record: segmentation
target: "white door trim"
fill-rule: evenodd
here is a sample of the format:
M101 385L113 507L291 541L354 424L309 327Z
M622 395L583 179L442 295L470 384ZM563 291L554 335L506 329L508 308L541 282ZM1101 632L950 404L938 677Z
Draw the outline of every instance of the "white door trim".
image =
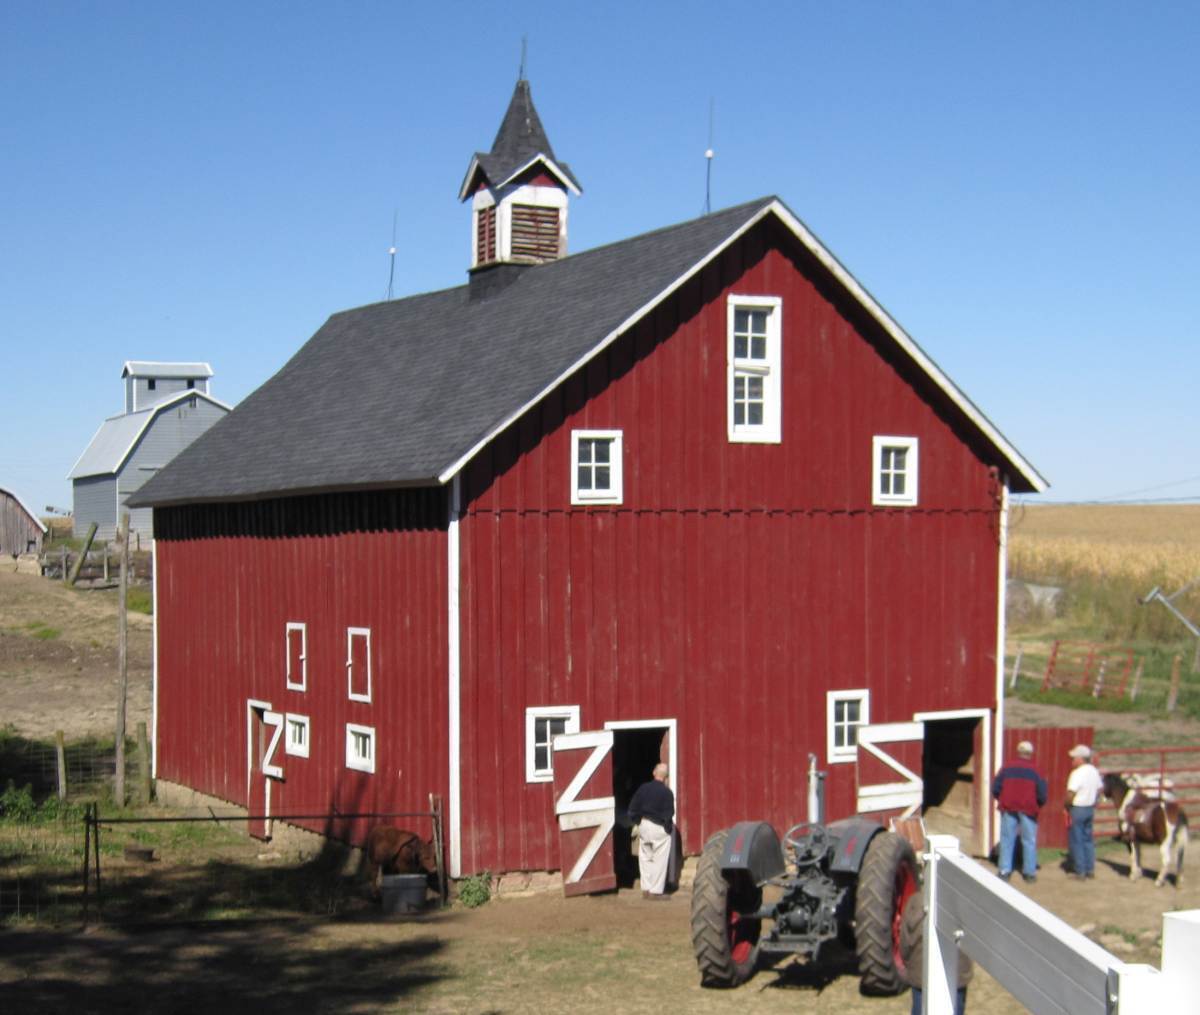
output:
M907 818L921 806L923 795L923 779L921 773L915 773L875 745L880 744L924 742L924 723L919 721L871 724L858 727L857 746L859 751L865 751L901 777L903 781L870 784L865 787L860 782L856 789L857 809L860 813L906 808L901 817Z
M616 730L666 728L669 734L669 770L668 779L675 798L676 815L681 814L681 781L678 766L678 755L677 718L662 719L615 721L605 723L604 728L608 730Z
M914 713L913 720L925 722L966 718L981 718L983 725L980 738L981 748L983 756L980 760L983 784L980 788L980 796L978 804L982 842L989 847L995 843L992 837L993 820L990 802L990 784L994 773L992 769L992 711L987 708L969 708L963 709Z

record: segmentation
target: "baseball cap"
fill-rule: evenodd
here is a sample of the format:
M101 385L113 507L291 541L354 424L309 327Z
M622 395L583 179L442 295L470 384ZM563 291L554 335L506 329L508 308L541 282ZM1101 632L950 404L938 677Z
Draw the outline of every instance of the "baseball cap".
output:
M1085 745L1080 744L1072 748L1068 753L1071 758L1080 758L1089 759L1092 753L1091 748Z

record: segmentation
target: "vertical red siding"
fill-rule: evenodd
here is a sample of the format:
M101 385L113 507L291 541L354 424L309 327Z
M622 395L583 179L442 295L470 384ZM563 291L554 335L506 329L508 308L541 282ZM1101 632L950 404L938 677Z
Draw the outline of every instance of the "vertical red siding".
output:
M739 818L763 817L782 822L802 817L807 752L814 751L825 765L825 690L870 687L872 721L908 720L915 711L994 706L997 568L997 487L957 412L864 323L862 312L838 299L805 255L787 256L778 234L760 226L512 428L522 439L499 439L467 467L462 540L464 869L557 867L550 786L524 783L524 708L535 705L580 705L584 730L615 720L678 718L680 823L687 849L696 850L709 833ZM731 293L783 297L783 441L777 445L729 444L726 435L726 298ZM617 508L570 505L570 432L573 427L616 428L624 433L624 503ZM871 507L871 441L874 434L914 435L920 438L920 504L914 508ZM833 816L853 810L853 765L832 765L828 799Z
M210 510L204 521L192 509L157 511L159 582L158 775L236 803L247 802L246 703L249 697L269 702L277 710L310 717L310 757L277 754L286 779L272 788L273 813L428 809L428 793L446 794L446 549L444 501L439 493L422 492L296 499ZM346 663L347 627L371 628L371 703L349 701ZM307 691L289 690L286 685L285 623L307 624ZM345 766L345 723L373 726L376 731L376 770L370 775ZM309 823L316 830L356 838L364 829Z

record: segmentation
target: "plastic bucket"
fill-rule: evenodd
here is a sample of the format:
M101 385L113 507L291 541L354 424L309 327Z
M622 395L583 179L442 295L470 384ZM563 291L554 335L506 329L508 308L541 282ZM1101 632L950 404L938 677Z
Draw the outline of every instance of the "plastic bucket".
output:
M395 915L418 912L425 906L427 883L425 874L383 875L381 889L381 907L384 915Z

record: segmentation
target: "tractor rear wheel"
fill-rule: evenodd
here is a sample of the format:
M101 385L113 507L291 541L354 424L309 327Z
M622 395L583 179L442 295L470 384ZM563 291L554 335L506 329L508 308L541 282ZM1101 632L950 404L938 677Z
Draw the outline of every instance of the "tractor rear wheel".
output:
M747 918L741 914L756 912L761 905L761 890L744 871L722 871L721 863L728 831L720 831L708 840L699 861L693 887L691 911L691 929L694 952L704 987L734 987L745 981L753 973L757 957L761 920Z
M875 835L868 847L860 871L855 900L855 943L863 994L892 995L900 992L905 986L905 967L900 952L900 930L904 906L918 888L916 860L912 847L905 839L890 831Z

